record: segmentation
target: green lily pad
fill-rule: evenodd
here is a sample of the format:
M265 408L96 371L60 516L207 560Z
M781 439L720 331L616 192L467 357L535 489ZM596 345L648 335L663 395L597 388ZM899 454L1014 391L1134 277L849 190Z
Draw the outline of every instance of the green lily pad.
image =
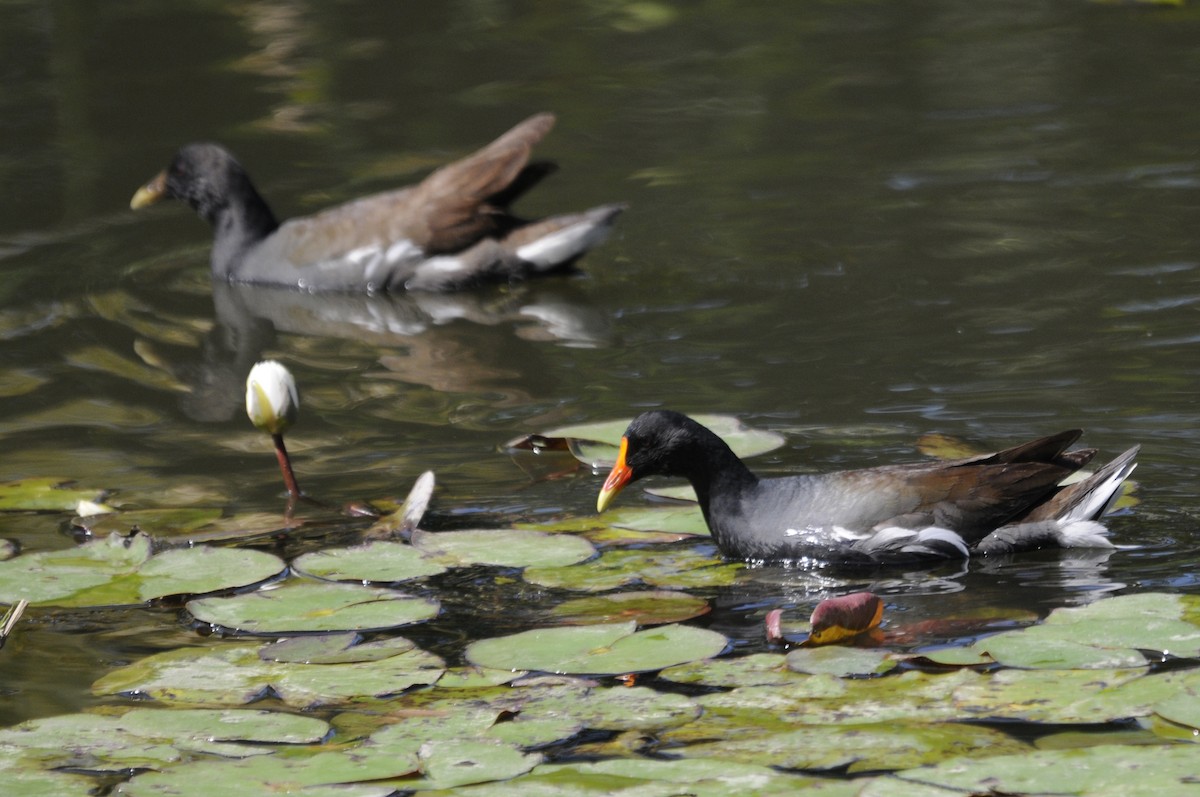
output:
M200 594L258 583L281 574L287 566L273 554L255 550L198 546L189 548L171 549L155 555L139 569L139 598L146 600L172 595L189 594Z
M197 547L168 550L153 556L150 538L141 534L129 538L113 535L69 549L27 554L0 563L0 603L26 599L35 605L80 606L103 606L137 604L151 599L178 594L199 594L255 584L282 573L287 567L277 556L258 551Z
M714 759L708 760L669 761L634 758L623 758L601 761L540 765L529 774L504 782L491 783L455 790L454 795L465 797L605 797L618 794L642 797L667 797L684 794L694 797L726 797L730 795L754 795L758 797L789 797L796 794L819 794L828 797L852 797L859 786L850 784L840 792L826 791L812 792L820 783L814 779L778 772L768 767ZM439 797L450 792L423 792L420 797Z
M401 651L389 657L375 660L325 664L278 662L262 659L261 651L271 646L237 643L210 648L180 648L153 655L111 672L96 681L91 688L96 695L132 695L174 705L202 704L217 705L242 705L274 693L286 704L301 708L400 693L412 686L433 683L443 674L444 664L438 657L419 649L400 646Z
M345 548L327 549L302 555L292 562L294 572L315 578L334 581L350 581L362 583L395 583L440 574L447 568L413 546L405 543L381 541Z
M557 428L540 435L551 440L559 438L565 439L576 458L593 468L610 467L615 463L618 444L631 419L584 424ZM750 428L732 416L704 414L691 416L726 441L739 457L745 458L771 451L784 445L786 439L777 433Z
M426 777L400 785L404 789L419 788L448 789L487 781L506 780L527 772L542 761L541 754L524 754L518 747L497 740L443 739L426 742L421 745L418 752L420 767Z
M1200 695L1193 692L1188 692L1173 697L1168 701L1155 706L1154 710L1157 715L1173 723L1200 730Z
M13 757L7 761L0 761L0 779L4 784L6 793L12 797L92 797L95 793L96 783L93 779L77 775L54 771L34 770L17 758Z
M573 599L555 606L550 613L556 621L566 624L577 625L618 622L632 620L640 626L680 622L705 614L711 608L706 600L682 592L662 590L618 593Z
M457 689L475 689L506 684L525 675L524 671L503 670L471 666L449 668L437 682L438 688Z
M133 797L210 797L215 794L239 796L278 794L284 786L287 793L313 797L387 797L395 792L394 786L373 783L410 774L420 766L415 750L388 748L367 743L347 749L288 756L260 756L253 759L225 760L201 760L155 772L140 774L118 787L117 794Z
M668 668L659 673L660 678L676 682L726 688L762 686L767 687L780 687L798 683L811 678L808 674L789 669L786 655L774 653L759 653L746 656L716 658L683 664Z
M513 529L481 529L440 532L415 531L412 538L413 546L427 555L449 564L458 565L484 564L505 567L559 567L571 565L592 558L596 553L594 546L585 539L572 535Z
M644 584L656 587L681 589L726 586L736 582L738 574L745 566L740 563L728 563L721 559L703 554L694 547L674 546L659 550L639 549L606 551L598 558L568 567L527 568L523 573L523 579L538 586L587 591L606 591L629 585Z
M360 636L355 633L339 633L287 638L259 649L259 657L267 661L293 663L326 664L379 661L416 648L416 644L402 637L393 637L359 645Z
M439 605L435 600L408 596L392 590L335 583L292 582L278 588L224 598L209 598L190 601L186 607L198 621L211 624L236 633L269 635L314 632L383 630L425 621L439 614Z
M603 519L612 526L624 529L647 532L657 532L691 536L711 536L708 526L698 505L684 506L631 507L605 513Z
M875 649L855 648L840 646L826 646L814 648L800 648L790 651L787 655L787 663L790 668L797 671L812 674L824 673L841 676L879 675L894 668L897 663L886 651Z
M973 649L979 654L988 656L1004 666L1022 668L1072 669L1108 669L1149 667L1146 658L1139 652L1131 648L1117 649L1099 647L1056 637L1051 633L1028 633L1029 628L995 635L975 643Z
M712 657L724 650L728 640L718 633L688 626L672 625L636 632L636 624L631 622L560 628L536 629L504 637L480 640L469 645L464 654L473 664L501 669L519 669L582 674L616 674L651 671L693 660Z
M514 720L495 724L488 731L489 737L528 749L550 745L569 739L584 730L584 724L571 716L561 716L527 719L519 717Z
M1196 778L1197 749L1192 745L1150 746L1103 745L1089 748L1030 752L984 758L951 760L910 772L897 773L896 779L906 784L916 783L952 789L955 793L1010 794L1105 795L1130 797L1171 794L1180 796L1200 794L1200 785Z
M100 503L103 499L106 492L100 490L71 488L71 480L59 478L45 477L24 479L0 484L0 511L74 511L81 502L90 503Z
M985 757L1030 750L1029 746L1001 732L977 726L948 723L890 722L885 724L816 725L734 739L688 745L672 751L685 758L716 758L790 769L820 770L845 768L849 772L910 768L967 755Z
M437 727L426 733L445 733L444 726L468 710L485 713L489 719L476 729L492 738L500 734L498 718L512 716L512 722L545 722L565 720L588 729L611 731L657 731L684 725L700 716L701 709L696 701L683 695L656 691L647 687L599 686L587 679L525 679L506 687L477 688L472 690L438 689L408 692L389 701L389 708L406 716L403 725L388 726L391 733L409 733L425 719ZM457 729L456 734L437 738L457 738L476 732L465 726Z
M301 744L318 742L329 733L329 725L320 719L277 712L230 709L203 709L175 710L138 708L130 710L119 716L104 716L93 714L73 714L29 721L0 731L0 749L48 768L67 768L99 772L161 766L176 763L195 753L213 754L231 758L261 755L271 752L262 743Z

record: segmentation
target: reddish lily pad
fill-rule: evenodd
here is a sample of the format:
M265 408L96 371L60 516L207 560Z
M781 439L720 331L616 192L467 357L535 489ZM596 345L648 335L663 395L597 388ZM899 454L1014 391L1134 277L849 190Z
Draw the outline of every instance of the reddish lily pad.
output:
M810 619L811 629L806 645L825 645L854 638L879 626L883 611L883 601L872 593L860 592L821 601L813 611Z

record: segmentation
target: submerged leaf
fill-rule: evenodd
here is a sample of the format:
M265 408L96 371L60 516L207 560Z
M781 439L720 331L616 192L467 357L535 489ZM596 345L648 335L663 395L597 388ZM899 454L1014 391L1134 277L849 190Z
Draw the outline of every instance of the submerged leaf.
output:
M78 489L70 487L73 482L65 479L50 477L24 479L0 484L0 511L74 511L81 502L98 503L102 501L105 495L104 491L92 489Z

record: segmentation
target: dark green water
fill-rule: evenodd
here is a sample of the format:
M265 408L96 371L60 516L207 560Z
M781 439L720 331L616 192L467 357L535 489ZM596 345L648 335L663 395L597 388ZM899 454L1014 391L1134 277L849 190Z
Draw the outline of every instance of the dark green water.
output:
M238 512L282 510L279 481L265 440L251 430L241 410L244 371L262 355L287 361L302 386L303 417L290 438L305 489L334 502L402 493L426 467L441 479L431 523L444 527L593 513L598 475L531 484L499 449L510 437L564 423L629 416L648 406L730 414L788 435L789 446L755 462L765 472L863 466L917 457L916 437L939 431L987 448L1077 425L1106 458L1140 441L1139 507L1110 524L1124 549L1101 561L1047 555L964 573L876 581L895 617L937 616L952 606L991 604L1046 610L1117 590L1199 590L1197 379L1200 278L1195 219L1200 205L1200 10L1065 3L858 2L738 4L280 2L5 2L0 14L0 481L50 475L73 479L134 505L207 503ZM219 139L237 152L280 215L293 215L416 178L539 110L555 110L560 124L539 150L562 168L519 207L530 216L628 200L613 240L583 260L580 276L462 296L371 301L214 295L207 273L209 230L182 205L128 212L129 196L186 140ZM171 609L65 613L34 609L0 658L0 725L87 704L89 683L115 665L189 638ZM777 606L802 615L832 586L805 574L764 571L755 583L715 596L711 625L750 646L761 645L761 615ZM0 515L0 534L34 550L72 545L61 515Z

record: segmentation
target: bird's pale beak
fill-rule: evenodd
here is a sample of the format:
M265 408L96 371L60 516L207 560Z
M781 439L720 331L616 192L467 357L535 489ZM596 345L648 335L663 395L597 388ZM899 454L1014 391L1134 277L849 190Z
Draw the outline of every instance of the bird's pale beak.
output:
M616 496L633 478L633 471L626 463L626 457L628 445L627 437L622 437L616 463L606 479L597 499L597 511L602 513Z
M162 171L146 184L137 190L130 202L131 209L137 210L156 203L166 196L167 171Z

